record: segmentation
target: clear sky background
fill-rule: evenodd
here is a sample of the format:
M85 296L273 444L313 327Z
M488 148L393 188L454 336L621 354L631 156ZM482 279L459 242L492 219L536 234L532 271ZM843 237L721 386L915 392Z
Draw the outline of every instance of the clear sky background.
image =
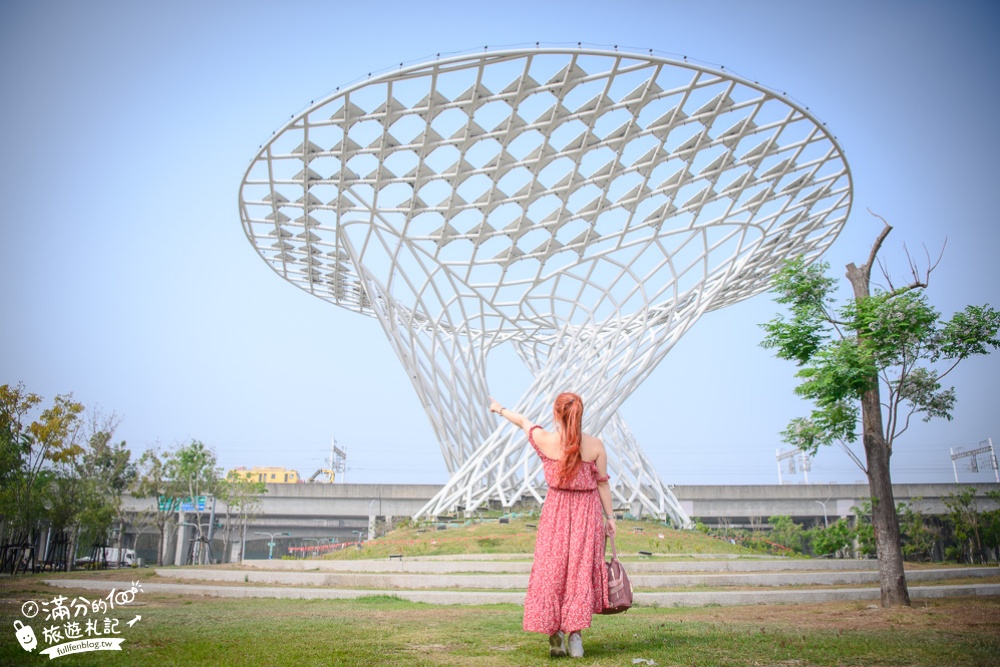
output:
M844 149L854 177L854 207L846 228L826 257L839 277L848 261L862 262L882 225L865 210L872 209L895 225L882 254L895 276L905 278L904 243L918 260L948 248L931 281L930 298L946 316L970 303L1000 305L1000 222L996 213L1000 51L1000 6L993 2L634 2L280 2L10 2L0 3L0 130L2 134L0 241L0 383L20 381L49 400L59 392L123 418L118 433L135 452L197 438L216 450L221 466L280 465L309 475L324 462L333 436L348 452L347 482L445 482L448 474L429 423L377 321L332 306L283 281L260 259L241 229L237 203L239 183L258 147L295 112L368 73L442 53L529 43L615 45L683 55L726 68L795 97L828 124ZM702 317L622 409L625 420L667 484L777 483L778 431L809 408L793 395L795 367L759 347L761 324L778 312L768 294ZM1000 354L968 361L950 377L959 395L953 422L915 423L898 444L892 466L895 481L952 481L949 447L973 447L990 436L1000 441ZM844 453L832 448L815 458L809 482L852 482L863 478ZM490 388L501 402L512 403L528 387L528 374L493 368ZM993 481L993 473L960 471L962 481Z

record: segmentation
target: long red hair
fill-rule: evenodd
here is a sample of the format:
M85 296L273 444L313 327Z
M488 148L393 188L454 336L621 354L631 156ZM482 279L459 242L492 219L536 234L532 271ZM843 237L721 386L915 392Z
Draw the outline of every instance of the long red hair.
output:
M554 416L560 431L563 454L562 465L559 476L559 484L565 484L572 478L581 462L581 452L583 403L581 397L574 393L564 392L557 397L554 404Z

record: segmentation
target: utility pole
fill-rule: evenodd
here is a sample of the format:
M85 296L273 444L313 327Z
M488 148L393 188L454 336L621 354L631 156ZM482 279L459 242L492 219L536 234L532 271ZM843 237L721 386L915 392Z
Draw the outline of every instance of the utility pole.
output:
M346 483L346 461L347 455L345 450L337 446L337 442L334 436L331 442L330 460L328 461L329 469L341 477L344 483Z
M776 449L776 458L778 470L778 475L779 485L782 485L782 476L781 465L783 460L789 460L788 466L790 475L796 473L795 458L801 455L801 469L804 475L804 481L808 485L808 473L811 467L810 463L810 459L807 453L798 449L794 449L784 452Z
M971 472L975 473L979 472L979 464L977 458L978 454L989 454L989 466L993 469L996 482L1000 483L1000 472L997 458L991 437L986 440L980 442L977 449L955 453L954 448L950 448L951 460L952 460L955 483L959 483L956 461L961 458L971 458L970 463L970 468Z

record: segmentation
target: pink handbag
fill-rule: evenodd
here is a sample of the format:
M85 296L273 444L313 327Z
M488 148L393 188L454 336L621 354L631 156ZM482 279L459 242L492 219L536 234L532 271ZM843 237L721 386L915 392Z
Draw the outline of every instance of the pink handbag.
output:
M614 537L611 537L612 557L606 564L608 572L608 604L600 613L606 615L625 612L631 607L633 599L632 586L624 569L617 557L616 547ZM606 539L605 549L608 544Z

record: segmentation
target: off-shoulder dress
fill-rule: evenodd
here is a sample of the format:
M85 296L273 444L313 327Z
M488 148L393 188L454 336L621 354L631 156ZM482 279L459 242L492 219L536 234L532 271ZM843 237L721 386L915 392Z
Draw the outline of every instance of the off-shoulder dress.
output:
M533 563L526 595L523 630L551 635L560 630L568 633L591 627L591 615L601 612L608 602L607 570L604 559L605 545L601 503L596 484L608 478L600 476L595 462L581 462L571 480L558 486L561 461L546 457L533 440L534 425L529 433L529 441L542 460L548 492L543 505L538 527Z

